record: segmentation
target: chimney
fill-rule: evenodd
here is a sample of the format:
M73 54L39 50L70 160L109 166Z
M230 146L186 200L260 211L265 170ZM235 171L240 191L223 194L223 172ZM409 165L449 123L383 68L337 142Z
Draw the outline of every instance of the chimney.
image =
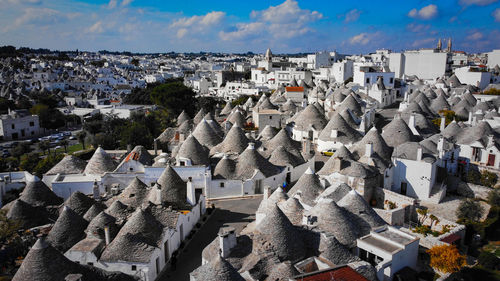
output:
M187 201L193 206L195 206L197 204L196 200L195 189L193 185L192 178L193 177L189 177L187 183Z
M416 123L415 114L411 114L409 118L409 120L408 125L413 134L413 135L418 136L419 136L419 134L416 128Z
M473 115L472 112L469 112L468 123L469 125L473 125L472 124Z
M442 132L444 131L446 126L445 123L446 118L445 117L441 117L440 127L440 131Z
M97 182L95 179L93 186L93 199L96 200L100 200L100 190Z
M422 160L422 156L423 152L421 147L420 146L417 150L417 152L416 161L420 161Z
M185 134L184 133L180 133L179 136L179 142L182 143L185 139Z
M263 200L265 200L269 198L271 194L271 187L269 186L265 186L264 189L263 196Z
M158 144L157 139L154 139L154 155L157 156L158 156Z
M132 150L131 144L127 144L127 153L130 153Z
M236 236L234 227L223 227L218 231L220 249L219 254L220 252L221 257L226 258L230 255L231 249L235 247L237 244Z
M490 147L495 145L494 140L494 136L492 135L488 135L488 140L487 147L485 148L490 148Z
M248 149L254 150L255 148L255 143L251 142L248 144L247 150Z
M365 156L371 158L373 153L373 145L370 141L369 143L365 144Z
M440 157L442 157L444 154L444 138L442 137L440 137L437 144L437 148L439 156Z
M338 136L338 130L334 129L331 131L331 137L333 138L337 138Z
M104 228L105 237L105 241L106 245L109 245L111 241L109 230L109 228L110 227L106 226Z
M408 92L405 92L404 96L404 100L402 101L407 102L408 102Z

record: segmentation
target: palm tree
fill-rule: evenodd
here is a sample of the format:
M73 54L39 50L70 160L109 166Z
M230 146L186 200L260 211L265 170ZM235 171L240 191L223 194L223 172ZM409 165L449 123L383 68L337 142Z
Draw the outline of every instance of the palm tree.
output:
M45 151L48 150L50 150L50 145L48 141L42 141L38 143L38 146L41 151L42 149L42 151L45 156ZM50 154L50 151L49 152Z
M69 142L65 139L61 141L60 144L60 145L64 147L65 151L66 154L67 152L67 150Z
M79 141L82 145L83 149L85 149L85 139L87 135L85 131L81 130L83 131L80 131L77 135L77 137Z

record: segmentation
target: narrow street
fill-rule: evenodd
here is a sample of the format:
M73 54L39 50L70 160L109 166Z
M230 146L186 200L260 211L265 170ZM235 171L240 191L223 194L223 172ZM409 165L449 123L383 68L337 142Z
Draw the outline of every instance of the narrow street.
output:
M174 272L170 268L166 268L157 279L163 281L173 280L178 281L189 281L189 273L201 265L201 253L206 246L215 239L220 228L224 226L233 226L238 234L244 227L255 219L255 213L260 203L262 197L257 198L239 199L219 200L213 202L216 207L216 210L204 225L197 232L194 237L182 251L178 257L177 264L177 268Z

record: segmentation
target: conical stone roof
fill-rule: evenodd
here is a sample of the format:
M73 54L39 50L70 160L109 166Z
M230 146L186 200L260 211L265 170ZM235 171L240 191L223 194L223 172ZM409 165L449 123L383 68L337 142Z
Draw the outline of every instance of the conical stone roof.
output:
M70 197L65 201L64 205L68 207L79 215L82 216L87 212L90 207L96 203L93 199L87 196L79 191L75 191L77 192L72 193Z
M190 210L191 206L187 202L187 190L186 183L182 179L175 171L171 166L167 166L166 168L157 181L157 185L160 185L161 191L161 202L163 205L170 206L177 210Z
M94 175L101 175L107 172L111 172L115 170L116 165L111 157L100 147L98 147L89 161L84 171L85 174Z
M193 165L209 165L209 158L207 149L192 135L189 135L187 139L182 143L176 155L177 159L180 157L190 159Z
M249 141L245 135L244 131L236 124L231 127L231 128L222 142L216 146L211 149L210 154L213 155L217 153L238 154L244 151L248 145Z
M394 147L406 142L410 142L416 139L412 132L408 126L400 116L396 116L393 120L383 128L382 136L385 141L389 146Z
M79 215L68 207L64 207L62 212L47 236L47 241L53 246L62 252L65 252L71 248L72 246L85 237L84 231L89 223Z
M66 174L78 174L83 172L87 163L79 158L72 155L67 155L57 164L49 170L46 174L47 175Z
M201 144L209 148L211 148L220 143L221 141L220 137L218 135L208 123L205 119L202 119L196 127L192 134L198 141Z
M25 202L33 206L43 206L58 205L63 203L63 199L59 197L41 181L37 178L27 181L26 185L21 194L20 199Z
M316 198L324 191L324 187L321 184L318 177L310 167L306 171L298 180L288 193L291 197L299 195L300 201L310 206L314 206Z

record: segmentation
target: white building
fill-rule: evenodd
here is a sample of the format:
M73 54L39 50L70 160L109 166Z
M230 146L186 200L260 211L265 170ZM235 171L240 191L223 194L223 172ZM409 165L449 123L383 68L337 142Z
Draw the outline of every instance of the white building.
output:
M461 83L476 86L482 90L486 88L490 83L492 75L491 72L485 72L476 67L465 66L455 69L455 74Z
M385 226L380 228L373 230L367 235L357 239L357 251L358 257L374 266L377 272L377 276L378 280L393 280L393 275L405 267L409 267L417 271L417 261L419 245L419 238L399 230L390 226Z
M393 53L389 54L389 67L391 71L395 72L397 78L401 78L404 76L415 75L421 79L430 80L447 75L451 69L451 53L445 52L435 49L421 49L423 50L407 51L403 53Z
M23 115L15 111L10 111L10 109L8 114L0 116L0 140L13 140L31 138L38 136L40 132L39 117L36 115Z
M500 67L500 49L496 49L491 52L488 53L488 61L487 65L489 68L493 68L497 65L499 65Z
M349 79L353 77L354 73L353 65L353 61L347 60L345 60L341 62L337 62L332 65L331 72L331 76L333 76L336 82L342 83Z
M354 67L354 77L353 82L358 84L362 87L366 87L368 88L377 83L379 77L382 77L385 87L390 88L394 88L395 76L395 72L385 72L377 67L373 66L366 66L355 64Z

